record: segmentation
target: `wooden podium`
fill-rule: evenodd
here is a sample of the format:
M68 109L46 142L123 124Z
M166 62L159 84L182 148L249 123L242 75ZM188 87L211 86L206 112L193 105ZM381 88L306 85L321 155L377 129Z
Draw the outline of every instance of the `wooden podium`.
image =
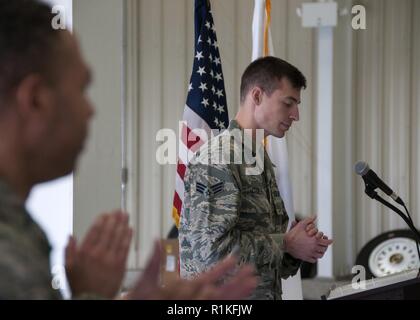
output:
M337 288L331 291L328 296L323 296L322 300L420 300L420 279L418 276L419 270L411 270L381 278L376 278L365 281L365 289L355 289L351 284Z

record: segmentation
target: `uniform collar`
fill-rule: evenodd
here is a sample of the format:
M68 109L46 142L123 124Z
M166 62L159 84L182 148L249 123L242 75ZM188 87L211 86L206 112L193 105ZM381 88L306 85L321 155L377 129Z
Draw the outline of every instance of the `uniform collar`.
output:
M9 184L5 182L1 177L0 180L0 202L2 202L6 199L9 204L24 206L24 202L10 186Z
M257 166L261 164L265 167L260 168L260 172L264 171L264 168L267 168L267 164L273 166L273 165L269 157L265 147L263 141L259 142L252 148L249 144L245 144L245 134L244 128L242 128L236 120L231 120L228 127L229 132L240 129L241 133L241 140L238 140L238 137L235 135L233 135L236 142L242 145L242 151L244 157L251 155L254 157L261 157L262 161L257 162Z
M10 186L7 182L0 178L0 221L5 221L20 224L25 224L32 221L25 207L25 203Z
M264 152L264 146L262 141L258 143L256 148L255 147L253 148L247 144L245 144L245 142L244 135L249 133L245 133L244 128L242 128L236 120L231 120L229 124L228 130L231 131L236 130L240 130L242 133L241 139L242 139L241 143L245 150L245 148L253 152L251 153L255 156L255 149L257 149L256 151L259 152ZM235 135L235 139L237 138Z

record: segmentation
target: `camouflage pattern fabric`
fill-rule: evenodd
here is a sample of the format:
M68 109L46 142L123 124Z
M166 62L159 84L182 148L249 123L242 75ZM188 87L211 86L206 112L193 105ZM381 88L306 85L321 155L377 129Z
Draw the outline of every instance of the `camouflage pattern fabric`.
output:
M50 271L50 266L49 257L51 248L45 234L29 215L24 206L24 202L17 197L12 191L9 186L0 180L0 293L0 299L61 299L61 295L59 291L52 288L52 277Z
M250 150L232 131L243 131L234 119L226 131L212 139L199 150L188 166L185 178L185 193L179 231L180 255L180 269L182 278L192 278L210 268L219 261L233 252L237 252L241 263L253 263L261 281L250 299L281 299L281 279L296 274L301 262L283 251L283 240L288 224L288 217L277 187L272 164L262 144ZM249 151L254 156L263 156L262 165L254 176L247 173L247 169L255 165L245 163ZM226 139L233 142L227 147L223 143ZM244 163L231 163L239 157Z

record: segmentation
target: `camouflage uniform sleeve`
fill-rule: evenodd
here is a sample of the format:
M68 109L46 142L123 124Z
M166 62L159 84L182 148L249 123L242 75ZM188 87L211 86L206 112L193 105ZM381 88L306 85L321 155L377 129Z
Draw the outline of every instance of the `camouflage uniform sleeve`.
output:
M282 234L275 234L270 236L275 240L279 247L279 248L282 253L282 257L280 274L281 278L286 279L291 276L293 276L296 274L300 267L302 262L300 259L297 259L288 253L284 251L284 239L285 233L280 233ZM283 226L284 230L287 230L288 221L288 217L283 223Z
M281 278L286 279L290 276L292 276L296 274L299 269L301 265L302 261L293 257L293 256L286 252L283 256L281 272Z
M47 270L38 268L37 261L33 261L30 256L9 243L0 241L0 251L2 256L0 260L0 299L15 300L27 299L32 300L40 300L61 299L60 293L52 288L49 270L47 265Z
M267 234L260 228L247 228L245 218L239 225L239 220L241 197L238 183L234 177L231 166L225 165L209 165L197 164L190 165L185 178L185 198L179 233L181 261L181 275L188 277L206 270L230 253L236 246L239 250L241 263L248 262L255 264L256 268L260 270L285 268L284 273L288 275L296 273L295 266L298 262L294 258L289 257L283 261L283 240L284 234Z

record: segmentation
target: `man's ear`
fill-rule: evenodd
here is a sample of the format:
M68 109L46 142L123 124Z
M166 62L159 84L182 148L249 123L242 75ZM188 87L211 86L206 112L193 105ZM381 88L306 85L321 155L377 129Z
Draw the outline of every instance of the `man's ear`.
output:
M23 119L44 119L50 115L52 106L52 97L51 90L41 75L33 74L24 78L19 84L16 89L16 109L19 115Z
M259 87L254 87L251 91L251 96L253 103L257 106L259 106L261 104L262 100L262 94L263 92L261 88Z

